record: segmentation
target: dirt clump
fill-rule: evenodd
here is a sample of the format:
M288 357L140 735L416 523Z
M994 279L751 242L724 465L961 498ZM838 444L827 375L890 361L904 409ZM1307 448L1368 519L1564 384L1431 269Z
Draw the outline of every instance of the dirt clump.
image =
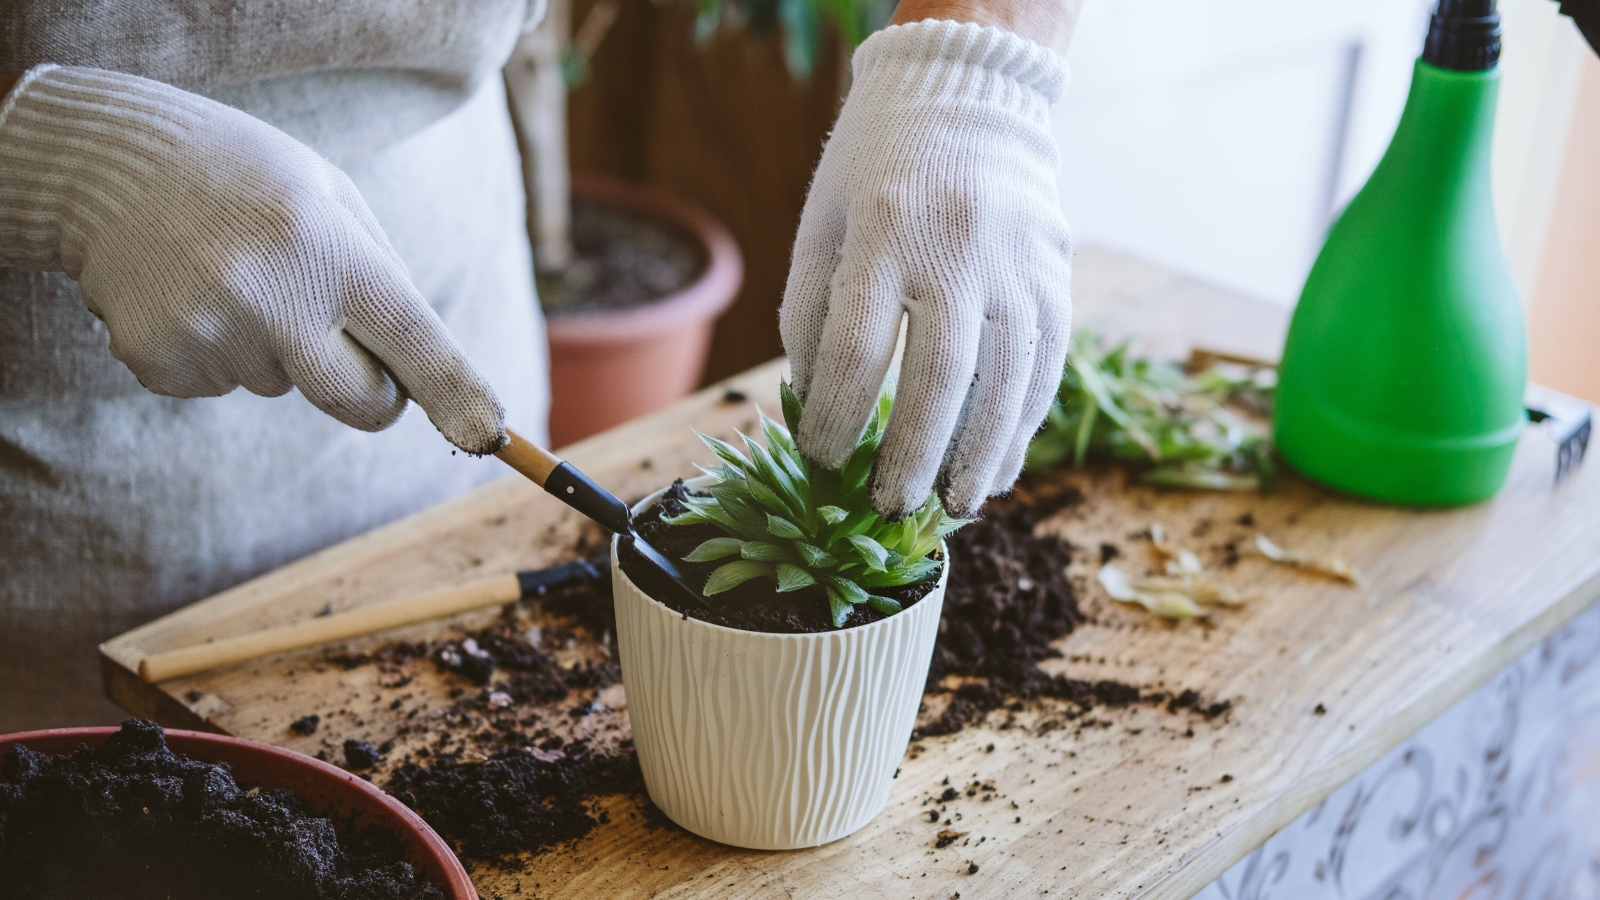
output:
M579 839L609 818L594 806L598 797L621 794L644 795L643 777L630 741L611 752L597 753L580 741L552 750L505 750L477 764L460 764L447 756L428 767L409 762L398 767L384 788L417 812L452 845L461 859L492 863L515 871L524 868L518 856Z
M17 747L0 759L0 899L93 898L100 900L210 900L217 897L283 900L443 900L445 895L403 861L400 837L378 828L337 830L334 821L311 814L304 800L290 791L248 789L235 781L228 766L189 759L172 753L159 725L130 719L98 749L81 748L69 756L52 756Z

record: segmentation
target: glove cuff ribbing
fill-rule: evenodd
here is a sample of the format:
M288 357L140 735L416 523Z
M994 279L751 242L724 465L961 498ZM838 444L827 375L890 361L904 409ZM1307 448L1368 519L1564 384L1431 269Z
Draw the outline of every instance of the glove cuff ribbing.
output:
M1064 59L1053 51L1012 32L997 27L943 20L926 20L887 27L869 37L855 52L851 67L856 81L864 80L889 63L904 67L905 88L927 95L971 95L973 89L1034 95L1012 97L1013 102L1027 104L1041 100L1046 107L1060 98L1069 80L1069 69Z

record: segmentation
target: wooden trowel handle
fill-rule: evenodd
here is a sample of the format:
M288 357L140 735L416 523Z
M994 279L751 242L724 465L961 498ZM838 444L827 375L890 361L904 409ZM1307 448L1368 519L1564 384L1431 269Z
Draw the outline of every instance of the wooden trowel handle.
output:
M509 442L496 455L513 468L574 509L611 531L626 534L630 529L630 515L628 506L585 475L575 467L508 428Z
M545 486L552 472L563 464L559 457L529 441L518 433L508 428L507 433L509 440L505 447L495 455L518 472L541 486Z

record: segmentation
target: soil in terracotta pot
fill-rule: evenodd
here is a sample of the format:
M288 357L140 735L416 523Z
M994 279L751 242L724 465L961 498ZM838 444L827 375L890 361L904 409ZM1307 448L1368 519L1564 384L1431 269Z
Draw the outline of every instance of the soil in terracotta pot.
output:
M303 800L290 791L247 789L237 784L227 766L177 756L167 746L160 726L131 719L101 747L58 757L16 748L0 760L0 899L91 898L98 900L211 900L218 897L296 900L443 900L439 887L425 883L403 859L400 837L378 828L336 830L333 821L310 814Z
M623 544L621 563L624 572L644 591L685 616L736 629L770 633L813 633L837 630L832 621L829 604L823 591L816 587L778 594L771 579L752 579L716 596L712 609L681 600L660 571L644 562L632 548ZM683 501L691 493L681 478L634 522L643 539L678 563L689 582L700 586L724 561L693 563L681 560L706 540L727 536L717 525L668 525L660 521L662 515L678 515L684 510ZM937 577L926 582L874 591L898 602L905 610L932 592L937 583ZM852 629L887 617L863 604L855 607L842 627Z
M572 239L575 256L566 270L537 272L537 284L541 305L548 315L580 314L623 310L647 304L685 288L701 274L707 263L705 250L693 235L673 223L635 211L573 197Z

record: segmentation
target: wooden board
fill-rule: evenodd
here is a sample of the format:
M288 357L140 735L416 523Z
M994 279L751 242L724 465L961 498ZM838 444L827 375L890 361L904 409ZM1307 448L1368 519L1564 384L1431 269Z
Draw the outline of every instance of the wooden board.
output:
M521 874L482 868L474 875L484 897L849 897L853 898L1186 897L1600 597L1600 467L1592 463L1552 490L1554 447L1541 430L1529 429L1506 489L1490 503L1457 511L1410 512L1341 498L1290 477L1273 496L1163 493L1127 484L1116 471L1072 475L1087 499L1043 524L1085 550L1070 568L1092 620L1059 644L1063 657L1043 666L1075 677L1196 690L1234 705L1217 720L1148 706L1096 711L1088 728L1047 704L992 715L982 727L913 743L884 812L854 836L814 851L765 853L727 849L671 828L648 828L631 800L607 800L612 820L575 845L530 860ZM116 638L102 647L107 690L123 706L175 726L206 727L316 753L351 737L382 740L416 715L440 716L460 681L417 665L412 681L395 687L375 665L346 670L326 663L326 649L290 654L153 687L133 675L140 654L384 599L436 589L563 558L584 526L532 485L510 479L313 556ZM1164 352L1180 353L1190 343L1270 356L1281 338L1283 313L1109 254L1083 253L1076 282L1079 319L1116 334L1139 331ZM779 366L774 362L669 409L568 449L569 458L622 495L638 497L707 458L688 426L724 436L752 425L752 406L723 400L729 387L772 409ZM1213 567L1218 579L1260 599L1245 609L1220 613L1211 627L1167 624L1108 600L1091 579L1102 541L1120 547L1130 568L1149 564L1148 545L1136 535L1156 521ZM1230 566L1226 544L1245 547L1258 531L1287 547L1339 555L1360 567L1369 583L1358 589L1279 568L1246 551ZM962 840L938 850L928 813L947 778L954 787L989 781L996 791L943 804ZM610 711L585 718L580 726L601 737L625 735L624 694L614 687L601 700ZM395 638L440 636L493 617L485 612L351 643L355 650ZM286 725L308 711L325 715L318 734L299 738ZM571 644L565 658L603 657L605 648ZM391 759L411 747L402 737Z

